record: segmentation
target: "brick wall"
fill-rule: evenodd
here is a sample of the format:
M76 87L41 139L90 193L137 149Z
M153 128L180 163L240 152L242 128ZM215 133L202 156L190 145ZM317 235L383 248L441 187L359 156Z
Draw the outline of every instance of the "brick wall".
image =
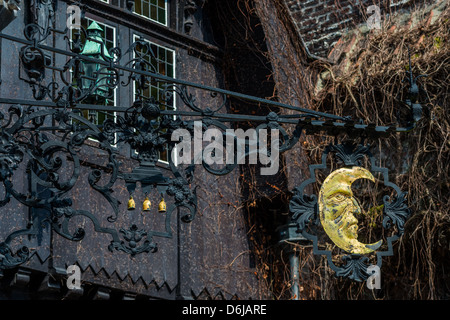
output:
M289 13L310 53L314 55L326 58L332 49L334 45L345 32L366 21L371 14L367 14L367 8L374 4L380 7L381 15L381 19L394 12L400 10L406 10L416 4L424 3L426 1L402 0L284 0Z

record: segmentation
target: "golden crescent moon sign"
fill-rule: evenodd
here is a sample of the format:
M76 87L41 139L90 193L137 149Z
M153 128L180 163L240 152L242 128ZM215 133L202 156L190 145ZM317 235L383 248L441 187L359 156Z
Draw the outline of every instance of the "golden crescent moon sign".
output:
M321 223L325 231L331 240L340 248L350 253L357 254L365 254L370 253L378 249L382 245L382 240L372 244L366 244L362 243L357 240L358 221L354 215L355 214L361 213L361 209L352 192L351 185L355 180L365 178L374 181L373 175L365 168L355 166L351 168L341 168L334 171L326 178L321 187L319 194L319 214Z

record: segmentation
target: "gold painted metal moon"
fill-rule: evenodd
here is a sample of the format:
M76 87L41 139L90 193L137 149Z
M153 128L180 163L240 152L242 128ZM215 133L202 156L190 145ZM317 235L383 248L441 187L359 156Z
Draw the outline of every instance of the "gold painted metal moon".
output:
M357 254L365 254L370 253L378 249L382 245L382 240L372 244L366 244L362 243L357 240L358 221L354 215L361 213L361 209L352 192L351 187L352 183L358 179L365 178L374 181L373 175L365 168L355 166L351 168L341 168L334 171L326 178L321 187L319 194L319 214L321 223L325 231L331 240L340 248L350 253Z

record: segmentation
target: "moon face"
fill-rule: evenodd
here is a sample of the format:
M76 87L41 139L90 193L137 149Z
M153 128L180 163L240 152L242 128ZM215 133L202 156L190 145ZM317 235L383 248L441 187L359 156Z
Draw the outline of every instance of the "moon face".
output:
M326 178L321 187L319 194L319 214L321 223L325 231L331 240L340 248L350 253L357 254L365 254L370 253L378 249L382 245L382 240L372 244L366 244L362 243L357 240L358 221L353 214L361 214L361 209L357 201L353 196L351 188L352 183L358 179L365 178L374 181L373 175L365 168L355 166L351 168L341 168L334 171Z

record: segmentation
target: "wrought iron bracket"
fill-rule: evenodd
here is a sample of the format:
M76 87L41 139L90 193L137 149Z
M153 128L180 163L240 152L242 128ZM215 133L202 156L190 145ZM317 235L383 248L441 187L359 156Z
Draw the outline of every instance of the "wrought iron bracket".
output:
M0 33L0 40L22 46L17 58L23 69L21 78L30 85L30 100L0 97L0 104L10 105L9 110L0 113L0 183L4 190L0 207L6 206L13 198L22 205L33 209L28 226L9 234L0 244L0 269L11 268L24 263L29 259L32 249L26 246L13 248L12 243L23 236L40 237L43 224L68 240L79 241L86 236L82 226L71 232L69 223L75 217L84 217L93 223L95 231L110 238L109 250L126 252L132 256L158 250L153 237L172 238L170 223L174 212L184 208L180 218L182 222L192 222L197 212L196 188L192 183L195 165L177 166L171 156L175 143L170 137L177 128L193 133L195 121L202 121L202 133L209 128L219 128L225 139L227 129L239 122L253 122L258 136L265 129L277 129L280 135L277 151L281 153L294 148L302 134L322 132L332 135L343 133L353 136L369 136L376 138L413 129L421 116L421 107L417 99L417 76L414 80L410 67L410 96L406 103L413 115L406 126L378 126L374 124L365 124L350 118L311 110L166 76L156 72L157 68L148 61L158 60L149 43L139 38L127 48L113 47L106 52L105 46L100 46L99 59L84 55L82 38L93 43L100 42L81 27L78 37L70 37L66 27L57 29L53 1L41 2L42 15L33 16L32 22L24 27L23 38ZM171 201L166 214L164 231L144 230L135 225L107 227L100 217L87 210L74 208L69 193L80 179L82 169L88 172L87 184L110 205L111 213L107 218L107 223L116 224L121 213L121 202L113 193L118 181L124 182L129 193L134 193L139 183L144 193L155 189L160 193L164 193ZM405 207L405 195L387 178L387 169L377 167L367 146L331 145L323 154L335 153L345 165L358 162L361 157L370 157L372 170L383 174L385 186L394 188L398 195L394 200L386 198L384 203L385 227L397 226L398 233L390 238L387 251L377 253L378 257L392 254L391 242L400 236L409 211ZM313 242L315 253L324 253L318 249L317 240L307 229L317 217L317 197L302 193L306 186L317 181L311 178L297 188L291 201L292 223L283 230L282 240L293 240L302 242L304 238ZM135 101L129 106L110 106L90 104L90 98L101 88L109 98L114 89L135 87ZM262 115L229 114L223 111L228 106L230 97L268 106L281 111ZM94 141L106 154L106 164L101 168L83 167L79 151L89 146L88 141ZM336 272L357 279L364 279L363 257L346 256L344 266L335 266L327 255ZM117 146L126 145L137 153L137 167L125 170L116 158ZM13 182L13 176L25 165L36 188L28 192L20 192ZM93 123L80 114L87 110L116 113L115 118L109 118L99 125ZM223 175L232 172L237 166L236 162L217 168L209 165L201 154L201 164L210 174ZM147 98L144 93L155 81L162 83L162 96ZM157 166L158 153L167 146L168 168L163 171ZM52 35L67 43L68 51L46 45ZM95 64L99 67L91 76L82 70L83 64ZM63 153L72 166L67 177L63 178L64 162ZM191 17L198 2L189 1L185 12ZM311 177L315 169L326 169L323 157L322 164L310 166ZM175 96L180 109L170 111ZM82 86L83 80L89 80L89 86ZM49 56L60 56L50 61ZM59 61L64 61L63 65L55 65Z

